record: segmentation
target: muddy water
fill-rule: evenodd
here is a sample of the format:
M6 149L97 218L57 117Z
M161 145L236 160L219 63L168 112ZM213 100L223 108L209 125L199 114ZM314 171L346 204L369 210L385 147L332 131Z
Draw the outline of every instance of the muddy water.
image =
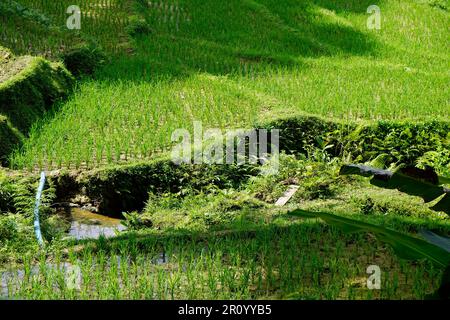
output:
M65 208L57 211L57 213L70 222L70 228L68 232L68 237L78 239L97 239L101 236L108 237L113 237L126 229L121 220L94 213L78 208ZM24 269L11 269L7 271L0 271L0 298L8 297L9 286L18 288L26 275ZM68 271L70 272L75 267L66 261L59 266L49 263L44 266L53 272L64 274L65 279ZM168 260L165 254L162 253L151 260L151 264L166 264ZM109 263L117 262L119 267L121 263L131 263L126 259L117 256L108 258ZM28 272L32 276L38 277L41 271L39 266L35 265Z
M122 220L109 217L77 208L71 208L59 213L66 217L70 221L71 225L68 236L79 240L84 239L98 239L101 235L107 238L116 236L120 232L125 230L127 228L122 224Z
M21 269L11 269L7 271L0 272L0 298L4 298L8 297L8 294L11 289L17 289L26 276L25 270ZM55 273L55 274L60 273L66 274L72 270L73 266L68 262L64 262L57 266L58 265L50 264L45 264L45 268ZM41 271L40 269L41 267L37 265L33 265L28 272L28 276L34 277L38 277Z
M37 281L41 276L45 275L50 278L53 278L53 285L56 291L59 285L56 279L64 279L66 286L70 286L78 290L83 282L83 276L85 276L80 268L81 261L79 261L74 264L67 262L63 262L57 265L52 263L46 263L44 266L36 265L31 266L26 274L25 269L15 269L13 268L6 271L0 271L0 299L5 299L22 287L26 277L30 277ZM107 258L106 266L104 270L109 272L110 268L115 264L119 281L121 281L120 269L122 265L126 265L127 267L131 267L132 262L130 258L126 257L116 256L115 255ZM164 251L161 253L149 257L148 262L153 265L163 265L169 263L169 260ZM94 262L91 267L95 268L95 267L99 266ZM121 282L119 286L123 286Z

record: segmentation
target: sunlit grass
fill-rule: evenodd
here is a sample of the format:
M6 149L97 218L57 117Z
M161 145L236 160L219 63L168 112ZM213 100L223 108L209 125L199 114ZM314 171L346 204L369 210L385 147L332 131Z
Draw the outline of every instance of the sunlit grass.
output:
M201 2L186 0L177 2L153 2L145 12L136 12L146 15L152 29L151 35L139 36L133 40L134 52L114 56L111 63L98 72L95 78L80 84L74 95L34 127L23 147L12 156L11 165L17 168L84 168L148 157L169 146L171 133L177 128L191 129L193 120L202 120L205 127L250 127L258 120L305 112L348 121L388 119L408 120L449 119L449 73L447 21L449 12L415 1L381 1L382 30L368 30L366 26L368 1L347 1L343 3L329 0L303 1L213 1Z

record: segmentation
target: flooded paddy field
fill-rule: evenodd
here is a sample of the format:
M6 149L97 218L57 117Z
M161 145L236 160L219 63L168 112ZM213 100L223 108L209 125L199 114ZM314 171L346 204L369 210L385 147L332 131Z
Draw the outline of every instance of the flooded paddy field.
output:
M59 254L49 259L44 256L35 264L26 261L22 270L10 270L2 273L2 297L12 299L255 299L262 298L273 299L284 298L319 299L424 298L426 293L432 293L439 285L442 270L435 269L426 262L412 263L399 260L388 248L370 237L359 235L343 236L340 232L323 226L311 224L293 226L286 228L270 228L249 232L235 232L215 237L177 236L163 238L153 237L102 238L96 242L85 242L83 250L71 251L64 257ZM381 285L384 290L368 290L366 268L374 263L382 266L383 274Z
M78 240L87 239L97 239L101 236L107 238L116 236L127 228L122 223L122 219L113 218L78 208L72 207L58 213L70 222L70 228L68 232L68 238L74 238Z

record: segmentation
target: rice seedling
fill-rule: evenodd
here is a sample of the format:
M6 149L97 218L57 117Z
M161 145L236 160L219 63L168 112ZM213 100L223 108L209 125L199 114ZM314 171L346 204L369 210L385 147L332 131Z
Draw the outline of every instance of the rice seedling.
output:
M2 33L0 39L3 45L10 48L18 54L26 54L43 55L50 58L56 58L61 52L74 46L84 38L95 38L108 52L115 52L126 39L123 34L130 12L129 2L122 0L78 0L76 4L80 9L82 25L80 30L70 30L66 25L70 15L67 11L70 6L74 5L73 1L66 0L60 1L47 1L27 0L13 1L7 0L4 6L11 9L4 12L0 11L0 18L2 22Z
M251 127L256 120L269 119L276 115L304 112L351 120L403 119L407 120L448 119L448 63L444 54L448 49L445 32L448 12L411 0L400 3L382 3L383 28L376 32L366 27L368 1L343 5L332 1L285 1L283 6L272 0L197 3L191 0L150 2L138 10L125 1L91 1L80 2L86 29L80 31L97 36L100 44L118 47L113 35L120 35L127 16L131 11L144 17L152 31L149 35L138 35L132 40L133 54L121 52L113 55L110 63L98 71L94 79L83 82L69 100L60 104L34 127L24 145L11 156L11 166L19 169L88 168L146 158L171 148L171 132L179 128L192 129L192 120L202 121L205 127L231 128L236 127ZM24 1L29 5L46 13L61 25L66 17L63 9L69 2Z
M441 272L425 262L413 263L401 261L388 251L387 255L380 255L378 250L387 250L381 243L371 243L367 238L344 235L337 230L317 224L295 224L287 228L269 227L253 234L237 233L204 241L192 241L175 237L165 238L157 247L144 243L140 244L137 257L130 253L136 250L136 242L120 242L120 249L116 249L114 240L109 240L100 251L87 250L77 254L69 254L69 263L80 266L81 280L79 289L68 288L65 269L49 264L44 257L39 263L39 268L33 271L32 260L25 261L23 277L18 274L8 289L8 296L30 299L174 299L235 299L282 298L293 297L303 299L357 299L376 298L389 299L404 298L421 299L438 286ZM383 270L381 290L369 290L366 286L366 266L377 262ZM153 257L160 255L160 245L164 246L167 260L156 262ZM300 248L300 253L292 248Z

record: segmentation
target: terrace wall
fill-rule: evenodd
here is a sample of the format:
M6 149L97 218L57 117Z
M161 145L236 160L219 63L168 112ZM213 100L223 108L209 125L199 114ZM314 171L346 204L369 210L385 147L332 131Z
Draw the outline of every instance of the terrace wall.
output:
M15 57L6 49L0 47L0 65L1 69L0 76L0 163L5 164L7 155L17 143L21 142L21 135L27 135L33 123L42 117L44 113L50 109L53 103L65 97L69 93L74 82L74 78L65 68L61 63L52 63L42 58L29 56Z

